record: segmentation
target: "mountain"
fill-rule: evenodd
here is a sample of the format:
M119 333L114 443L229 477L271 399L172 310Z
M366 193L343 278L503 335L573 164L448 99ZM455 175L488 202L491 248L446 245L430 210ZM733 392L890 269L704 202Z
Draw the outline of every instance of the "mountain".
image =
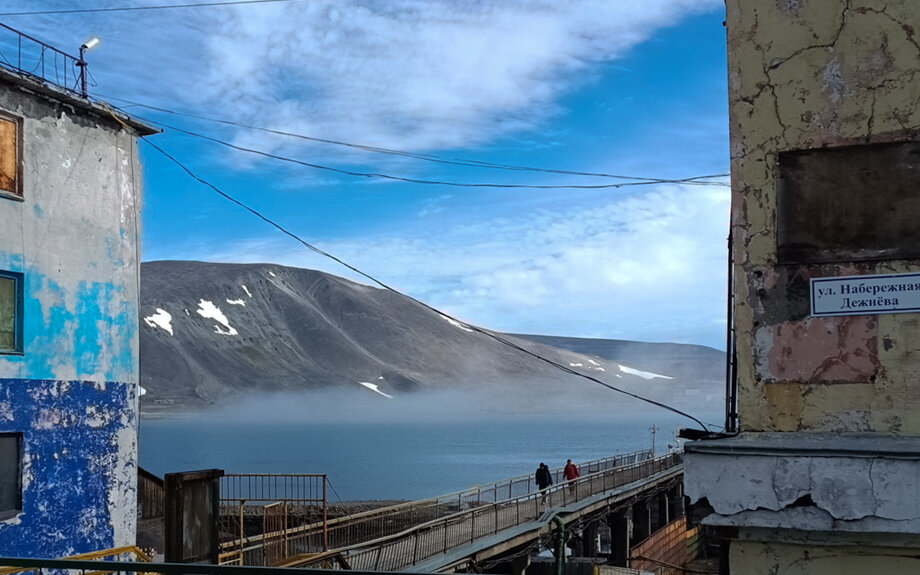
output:
M475 393L514 388L518 393L489 401L510 401L526 406L563 389L569 402L590 404L600 387L563 373L554 367L432 311L397 293L366 286L326 273L271 264L223 264L187 261L159 261L142 263L140 357L143 413L174 412L234 403L249 394L342 390L365 397L396 398L421 391L451 390ZM706 347L569 338L495 334L546 358L638 393L701 399L721 393L721 383L713 380L724 354ZM571 389L588 390L574 395Z

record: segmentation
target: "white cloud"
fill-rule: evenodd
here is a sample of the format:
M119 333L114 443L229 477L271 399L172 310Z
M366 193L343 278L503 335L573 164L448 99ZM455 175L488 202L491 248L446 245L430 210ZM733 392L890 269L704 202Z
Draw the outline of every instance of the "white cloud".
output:
M674 23L688 13L716 8L719 1L663 0L632 2L602 0L575 2L520 0L467 1L393 0L385 2L320 0L280 5L257 11L243 5L223 12L206 40L209 65L207 80L211 97L222 101L231 94L237 111L244 117L294 131L402 149L421 150L469 146L489 141L499 135L532 128L554 113L559 96L578 84L577 77L590 75L589 63L618 58L659 28Z
M527 212L516 218L440 223L437 234L407 228L398 235L370 238L361 241L323 242L318 246L385 282L466 322L504 331L646 340L697 342L719 347L724 336L725 284L729 197L726 187L664 187L656 191L612 200L589 207L580 206ZM317 269L369 283L330 261L319 257L289 241L271 237L224 245L225 250L200 254L203 259L238 262L272 262Z
M10 23L71 53L90 34L102 37L102 46L88 55L96 94L126 98L306 134L407 150L466 147L541 125L558 111L558 99L592 75L592 63L620 58L659 29L675 23L688 14L720 8L720 0L586 0L566 3L552 0L314 0L303 2L79 15L10 18ZM265 148L281 145L271 136L240 133L238 143ZM3 7L9 11L35 9L31 0L8 0Z

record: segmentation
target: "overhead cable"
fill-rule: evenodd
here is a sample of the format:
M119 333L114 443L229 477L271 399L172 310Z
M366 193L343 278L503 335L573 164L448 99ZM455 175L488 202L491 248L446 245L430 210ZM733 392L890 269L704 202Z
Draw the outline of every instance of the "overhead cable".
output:
M663 403L614 386L592 376L580 372L525 348L492 332L465 322L437 309L422 301L401 292L378 279L333 255L315 246L255 209L242 202L196 174L176 158L148 139L143 137L143 141L174 163L189 176L231 202L239 206L301 244L309 250L334 261L386 290L404 297L430 311L457 323L462 326L553 367L565 373L588 380L611 390L666 410L689 419L701 426L704 431L709 432L707 425L692 415Z
M178 116L227 125L320 143L346 147L369 152L401 156L429 162L461 166L516 171L525 171L617 179L653 183L679 183L693 185L705 185L728 186L723 182L705 180L728 177L728 173L715 174L679 179L669 179L619 175L600 172L593 172L535 167L457 158L445 158L437 155L425 154L348 142L300 134L251 125L235 121L179 112L122 98L103 96L104 100L118 100L134 106Z
M697 180L702 176L690 178L670 180L634 181L611 184L543 184L493 183L472 183L402 177L378 172L359 172L300 160L252 148L237 145L215 137L187 130L161 122L135 116L140 120L177 132L222 145L232 149L302 166L358 177L383 179L423 185L436 185L453 187L476 188L529 189L612 189L657 184L677 184L704 185ZM720 185L708 181L707 185Z
M179 4L121 7L96 8L62 9L32 11L10 12L0 13L0 16L50 15L59 14L93 13L108 12L138 11L157 10L180 8L189 8L252 4L287 2L297 1L295 0L224 0L215 2L202 2Z

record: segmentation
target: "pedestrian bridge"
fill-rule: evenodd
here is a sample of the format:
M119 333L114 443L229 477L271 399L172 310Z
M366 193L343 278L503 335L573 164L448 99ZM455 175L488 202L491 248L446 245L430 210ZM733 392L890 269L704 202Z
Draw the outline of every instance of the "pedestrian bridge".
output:
M442 572L476 569L502 564L504 573L522 570L513 563L545 546L566 531L570 547L588 541L593 550L596 537L592 525L603 519L611 528L610 554L627 558L631 536L635 542L649 536L653 529L682 513L680 493L683 467L680 454L675 453L653 458L649 452L637 452L580 464L582 477L568 483L561 479L561 468L552 470L555 484L543 492L537 489L530 474L436 498L393 506L319 523L265 533L243 540L225 542L221 549L221 564L340 568L365 571Z

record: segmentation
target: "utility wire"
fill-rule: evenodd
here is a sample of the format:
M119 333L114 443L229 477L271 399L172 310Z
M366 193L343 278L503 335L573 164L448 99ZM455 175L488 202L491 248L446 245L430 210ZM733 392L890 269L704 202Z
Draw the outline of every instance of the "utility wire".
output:
M322 138L251 125L235 121L179 112L126 99L106 96L105 100L118 100L134 106L178 116L222 124L320 143L335 145L369 152L401 156L431 162L452 165L518 171L524 171L607 178L657 183L682 183L686 184L728 186L723 182L712 182L703 180L727 177L728 173L714 174L674 180L659 178L628 176L598 172L592 172L534 167L456 158L446 158L434 155L418 153Z
M240 146L215 137L194 132L164 123L136 116L139 120L163 127L167 129L216 143L232 149L316 169L357 177L385 179L395 181L426 185L437 185L470 188L534 189L605 189L657 184L690 184L703 185L695 180L700 177L674 180L659 180L626 182L613 184L586 184L582 185L570 184L515 184L493 183L467 183L442 180L433 180L410 178L375 172L358 172L304 161L252 148Z
M191 177L231 202L239 206L298 242L310 250L334 261L365 278L384 289L404 297L430 311L455 322L512 349L545 363L565 373L585 379L614 391L685 417L700 425L704 431L709 432L709 428L699 419L683 411L658 401L644 397L609 384L592 376L576 371L571 368L525 348L492 332L467 323L437 309L422 301L401 292L335 256L311 244L268 217L225 192L196 174L176 158L148 139L143 137L144 142L159 152L174 163Z
M12 12L0 13L0 16L48 15L59 14L93 13L106 12L137 11L203 7L267 3L290 2L296 0L224 0L216 2L201 2L181 4L144 6L124 7L95 8L75 9L64 9L33 11Z

